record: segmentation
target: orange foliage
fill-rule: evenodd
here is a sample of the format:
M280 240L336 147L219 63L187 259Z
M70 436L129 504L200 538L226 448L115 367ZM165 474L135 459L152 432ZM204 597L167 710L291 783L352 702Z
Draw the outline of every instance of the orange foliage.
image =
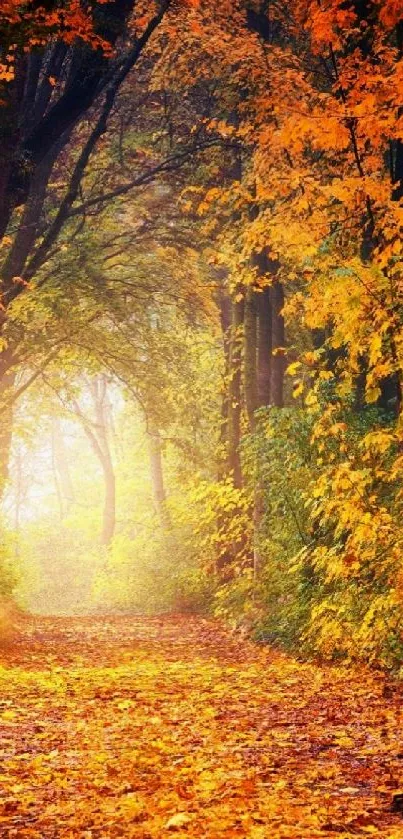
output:
M371 836L395 839L402 836L400 815L390 811L401 779L400 690L387 699L384 681L361 670L321 669L228 637L213 622L189 619L86 619L45 619L29 622L14 647L2 654L0 723L3 748L1 775L0 831L3 836L30 839L113 837L159 839L170 834L191 837L268 839Z
M110 53L110 45L94 31L94 12L96 5L107 2L107 0L96 0L91 10L79 0L69 0L61 5L55 4L49 11L45 6L19 0L3 0L0 4L0 26L7 34L8 39L6 60L0 64L0 81L13 81L16 46L23 40L23 48L25 52L30 52L34 48L45 46L49 39L56 36L70 45L78 39L89 44L94 48L102 49L106 53Z

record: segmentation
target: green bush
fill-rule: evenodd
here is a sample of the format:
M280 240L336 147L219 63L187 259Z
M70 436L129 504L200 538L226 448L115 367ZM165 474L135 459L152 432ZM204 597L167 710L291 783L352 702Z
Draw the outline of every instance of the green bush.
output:
M272 409L259 410L257 432L245 438L243 444L243 466L245 476L259 511L255 536L255 551L259 555L261 569L254 596L259 602L253 631L258 639L291 647L298 645L309 614L310 605L315 595L317 580L308 560L297 564L295 560L310 543L312 536L308 513L305 503L305 493L315 471L316 466L310 445L311 421L306 412L296 409Z

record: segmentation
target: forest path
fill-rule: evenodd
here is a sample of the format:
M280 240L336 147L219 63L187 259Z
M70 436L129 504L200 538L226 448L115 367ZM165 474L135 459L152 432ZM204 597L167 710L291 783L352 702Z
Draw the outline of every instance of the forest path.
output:
M112 837L159 839L166 836L258 839L377 836L403 838L402 816L390 812L391 801L403 779L403 746L399 696L385 688L381 678L367 673L305 664L225 635L214 622L184 618L40 619L27 621L20 634L0 655L0 837L24 839L98 839Z

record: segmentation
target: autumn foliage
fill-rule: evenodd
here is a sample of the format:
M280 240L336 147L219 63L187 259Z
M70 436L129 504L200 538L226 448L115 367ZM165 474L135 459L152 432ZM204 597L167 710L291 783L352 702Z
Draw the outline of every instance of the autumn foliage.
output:
M0 835L12 839L87 839L177 836L250 839L372 836L402 838L401 689L403 650L403 107L403 21L401 0L112 0L4 0L0 5L0 698L1 760Z
M3 422L0 437L0 483L6 490L5 517L15 513L3 551L3 593L19 588L21 601L33 605L20 579L40 576L43 591L61 592L47 558L53 544L74 590L85 589L80 608L210 611L266 641L321 658L363 660L399 671L403 646L402 507L403 455L402 223L403 219L402 27L400 3L369 0L281 3L180 0L160 3L3 3L1 9L2 154L5 163L0 184L2 226L0 384ZM61 520L57 527L42 510L24 512L24 468L35 484L36 431L41 422L51 441L54 490L43 477L39 496ZM89 455L84 439L100 469L91 504L91 467L80 471L75 464ZM144 443L148 460L136 450L132 429ZM66 467L69 433L73 464Z
M138 837L184 836L217 839L232 837L309 839L339 835L347 839L357 835L397 839L402 836L401 817L395 803L399 801L401 753L400 732L400 691L385 693L383 680L362 670L318 668L230 637L213 621L177 618L167 619L43 619L25 624L18 644L1 653L0 679L2 690L0 721L4 749L0 819L2 835L24 839L85 836Z

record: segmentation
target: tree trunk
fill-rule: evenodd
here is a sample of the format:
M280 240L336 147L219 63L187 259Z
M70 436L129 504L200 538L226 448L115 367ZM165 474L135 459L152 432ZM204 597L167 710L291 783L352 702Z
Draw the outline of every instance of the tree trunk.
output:
M271 404L279 408L283 407L284 403L284 377L286 364L285 361L285 334L284 319L282 314L282 310L284 305L284 294L283 287L279 280L275 279L272 286L272 343L273 349L271 369Z
M13 411L12 396L15 383L16 373L11 364L11 353L7 347L0 354L0 405L2 409L0 419L0 499L4 491L9 472L9 462L12 439L13 423Z
M108 546L112 540L115 532L116 518L116 481L111 451L109 443L108 426L107 381L105 376L99 375L88 384L92 396L95 418L95 422L84 415L77 401L73 402L74 412L81 422L85 432L100 463L103 472L105 492L100 543L104 546Z
M101 539L101 545L108 546L111 542L114 536L116 523L116 488L115 475L111 458L109 456L102 462L105 484L105 491L103 515Z
M7 191L11 167L11 160L8 154L8 150L3 141L0 146L0 157L2 161L2 164L0 168L0 241L2 240L6 232L11 213L9 196Z
M258 355L257 362L258 406L263 407L268 406L277 400L282 401L284 367L279 371L276 367L279 359L272 355L274 346L284 346L284 323L282 332L275 328L274 320L275 314L275 307L280 305L276 291L276 279L274 279L274 286L264 286L258 297ZM263 484L260 475L260 465L257 459L256 465L256 475L254 485L253 515L254 529L253 560L253 570L255 578L259 577L263 564L260 543L261 529L264 512L264 501ZM269 260L264 252L255 258L260 275L264 276L270 272L275 276L279 268L278 263ZM278 384L279 373L282 376Z
M56 494L58 504L59 514L59 519L62 523L64 516L64 509L63 498L60 484L60 480L58 470L56 465L55 444L55 440L54 433L52 427L51 444L51 457L52 471Z
M74 501L74 489L71 477L67 453L63 433L60 423L55 417L52 422L52 454L55 476L55 480L62 520L69 511Z
M163 469L162 447L159 429L149 422L149 427L148 431L151 477L155 507L164 528L168 528L170 524L169 514L166 507L166 498Z
M229 391L228 432L228 466L233 475L234 485L238 488L242 488L242 473L240 457L241 417L241 387L242 335L245 308L243 296L240 300L234 300L232 306L232 318L230 360Z
M161 22L170 4L168 0L159 7L139 38L135 38L113 72L113 48L109 57L104 50L95 49L83 42L63 43L58 30L43 49L33 46L31 54L24 54L20 46L16 52L16 77L4 86L7 99L3 106L4 116L0 130L1 158L6 164L0 176L0 236L5 232L14 207L25 203L31 179L37 167L55 144L82 119L106 87L109 93L114 83L120 86L130 69L134 66L153 33ZM118 0L103 5L102 11L94 15L95 31L114 48L117 40L126 35L126 26L135 4L132 0ZM55 97L49 78L52 74L64 80L59 95Z
M222 387L221 418L220 437L220 441L224 451L227 449L228 441L229 405L229 389L230 367L231 331L231 299L226 291L222 290L219 297L219 306L224 358L224 379ZM223 472L221 467L220 472ZM220 474L219 478L223 476Z
M259 407L270 406L271 398L271 380L272 358L272 319L271 288L266 286L257 297L258 311L258 331L257 362L258 402Z
M3 300L6 307L21 289L16 286L14 278L22 276L25 264L33 249L38 235L38 229L46 196L47 188L54 164L60 149L58 144L48 154L36 171L32 179L31 188L17 232L2 271L2 282Z
M14 467L15 471L15 504L14 527L16 534L20 535L21 515L24 493L23 492L23 464L21 452L21 447L18 447L15 456L15 463ZM17 556L18 554L18 543L17 545Z
M100 459L103 471L105 484L105 489L101 543L106 546L109 545L114 535L116 520L116 485L114 469L109 441L108 430L108 413L109 405L107 402L107 381L105 376L98 376L92 383L91 391L92 390L97 428L97 435L101 454Z
M244 381L245 401L249 422L250 430L253 434L256 425L255 412L258 406L257 364L257 294L252 287L248 287L246 294L244 322Z

